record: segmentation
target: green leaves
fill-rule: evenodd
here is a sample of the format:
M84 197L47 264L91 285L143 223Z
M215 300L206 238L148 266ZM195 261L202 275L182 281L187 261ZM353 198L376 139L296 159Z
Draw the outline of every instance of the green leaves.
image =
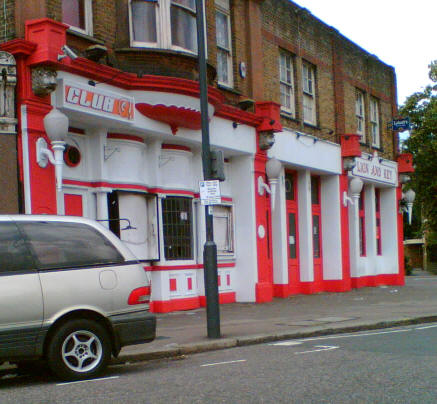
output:
M412 129L409 138L404 142L403 147L404 151L412 153L415 166L415 172L412 176L411 186L416 192L416 203L421 204L422 212L422 229L437 233L437 84L427 86L422 92L417 92L408 97L405 103L399 110L401 116L409 116L412 124ZM430 68L429 77L435 84L437 81L437 60L430 63L429 68Z

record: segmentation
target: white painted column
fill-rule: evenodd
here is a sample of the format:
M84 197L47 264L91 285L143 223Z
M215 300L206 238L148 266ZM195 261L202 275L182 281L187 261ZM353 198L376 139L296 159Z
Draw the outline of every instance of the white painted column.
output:
M363 260L365 264L363 269L364 271L363 275L368 276L376 275L377 271L376 269L377 265L376 258L377 254L376 231L376 223L375 200L375 186L372 184L368 184L365 188L365 197L364 195L365 205L364 207L365 211L365 223L366 245L366 256Z
M160 172L161 154L162 140L154 140L147 143L147 148L146 157L144 162L145 170L148 174L146 181L150 186L157 186L161 183Z
M303 282L314 282L313 250L312 225L311 187L311 174L309 170L298 171L298 209L299 231L299 247L300 279Z
M272 211L272 239L273 261L273 276L274 284L289 284L288 273L288 239L287 224L288 220L287 216L285 198L285 185L284 172L282 169L277 186L276 187L276 192L274 209Z
M381 235L382 253L378 267L378 273L386 273L397 274L399 271L399 259L398 236L398 229L397 212L398 210L396 194L396 187L381 189L380 194Z
M341 236L340 197L340 184L338 175L321 176L321 209L322 231L323 270L323 279L330 280L338 280L342 279L342 247Z
M239 156L231 158L232 193L235 206L235 230L236 252L235 285L236 297L238 302L252 302L256 300L255 291L255 287L258 280L258 272L256 248L256 220L255 197L254 165L253 156Z
M151 271L151 297L152 301L165 301L170 299L169 280L169 271ZM163 197L162 194L158 194L157 197L158 211L157 215L158 221L158 228L161 229L158 236L159 238L159 248L160 264L163 264L165 260L164 251L163 229L162 212L162 201Z
M349 212L349 226L350 248L350 267L351 277L356 277L360 276L359 270L360 248L359 225L359 194L355 194L351 196L353 203L352 205L349 205L348 214Z
M105 227L109 228L109 221L106 220L109 218L108 205L108 200L107 196L112 190L108 188L99 188L95 190L96 196L96 219L99 220L104 220L100 223Z

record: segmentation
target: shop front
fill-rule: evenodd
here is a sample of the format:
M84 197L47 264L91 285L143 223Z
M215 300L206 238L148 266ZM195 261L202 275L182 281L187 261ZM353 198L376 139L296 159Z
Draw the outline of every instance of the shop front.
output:
M81 58L57 57L65 44L65 25L46 19L26 23L26 38L2 46L16 55L20 82L18 100L20 131L19 159L26 214L41 214L79 215L98 220L118 235L143 263L152 280L151 310L161 312L198 308L205 304L202 249L205 241L204 209L199 198L199 182L202 178L201 140L198 83L190 80L156 76L138 77ZM217 245L219 298L221 303L240 301L256 301L256 290L259 280L257 247L260 243L257 231L257 205L255 201L255 158L258 148L259 126L264 123L263 132L271 130L267 122L273 121L265 104L256 113L246 112L224 104L224 99L217 89L209 88L208 106L211 148L223 151L226 180L220 183L221 203L211 207L214 225L214 238ZM40 82L50 82L49 88L39 89ZM36 72L46 80L35 81Z

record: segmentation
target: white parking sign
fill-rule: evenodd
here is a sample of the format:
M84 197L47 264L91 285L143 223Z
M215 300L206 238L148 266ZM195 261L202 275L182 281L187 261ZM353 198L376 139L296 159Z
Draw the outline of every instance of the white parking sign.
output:
M199 181L200 194L201 204L204 205L214 205L221 204L221 197L219 184L219 180L210 180L206 181Z

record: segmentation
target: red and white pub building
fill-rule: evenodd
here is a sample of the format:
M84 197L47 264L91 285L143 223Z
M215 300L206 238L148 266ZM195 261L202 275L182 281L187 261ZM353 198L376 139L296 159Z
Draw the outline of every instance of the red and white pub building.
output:
M202 178L200 121L198 83L190 80L155 76L138 77L80 58L58 57L66 40L66 26L48 19L27 22L25 39L11 41L2 45L2 50L15 56L18 71L17 100L20 178L22 182L25 214L41 214L78 215L96 219L112 229L143 262L152 279L152 311L165 312L198 308L205 304L202 252L205 236L204 210L199 197L199 182ZM397 162L361 153L357 135L343 135L341 145L321 140L304 133L283 129L279 123L279 104L258 102L253 114L225 104L221 92L211 87L209 91L210 138L212 148L224 152L226 180L220 184L222 204L213 206L214 236L218 252L219 302L266 302L278 297L327 291L343 292L355 287L403 284L402 216L399 209L402 192L399 175L413 170L410 156L402 154ZM45 158L51 145L54 152L59 143L48 138L44 118L55 108L68 118L69 127L60 161L54 165ZM56 77L54 91L36 90L36 69L45 69ZM265 143L274 133L276 141L268 151Z

